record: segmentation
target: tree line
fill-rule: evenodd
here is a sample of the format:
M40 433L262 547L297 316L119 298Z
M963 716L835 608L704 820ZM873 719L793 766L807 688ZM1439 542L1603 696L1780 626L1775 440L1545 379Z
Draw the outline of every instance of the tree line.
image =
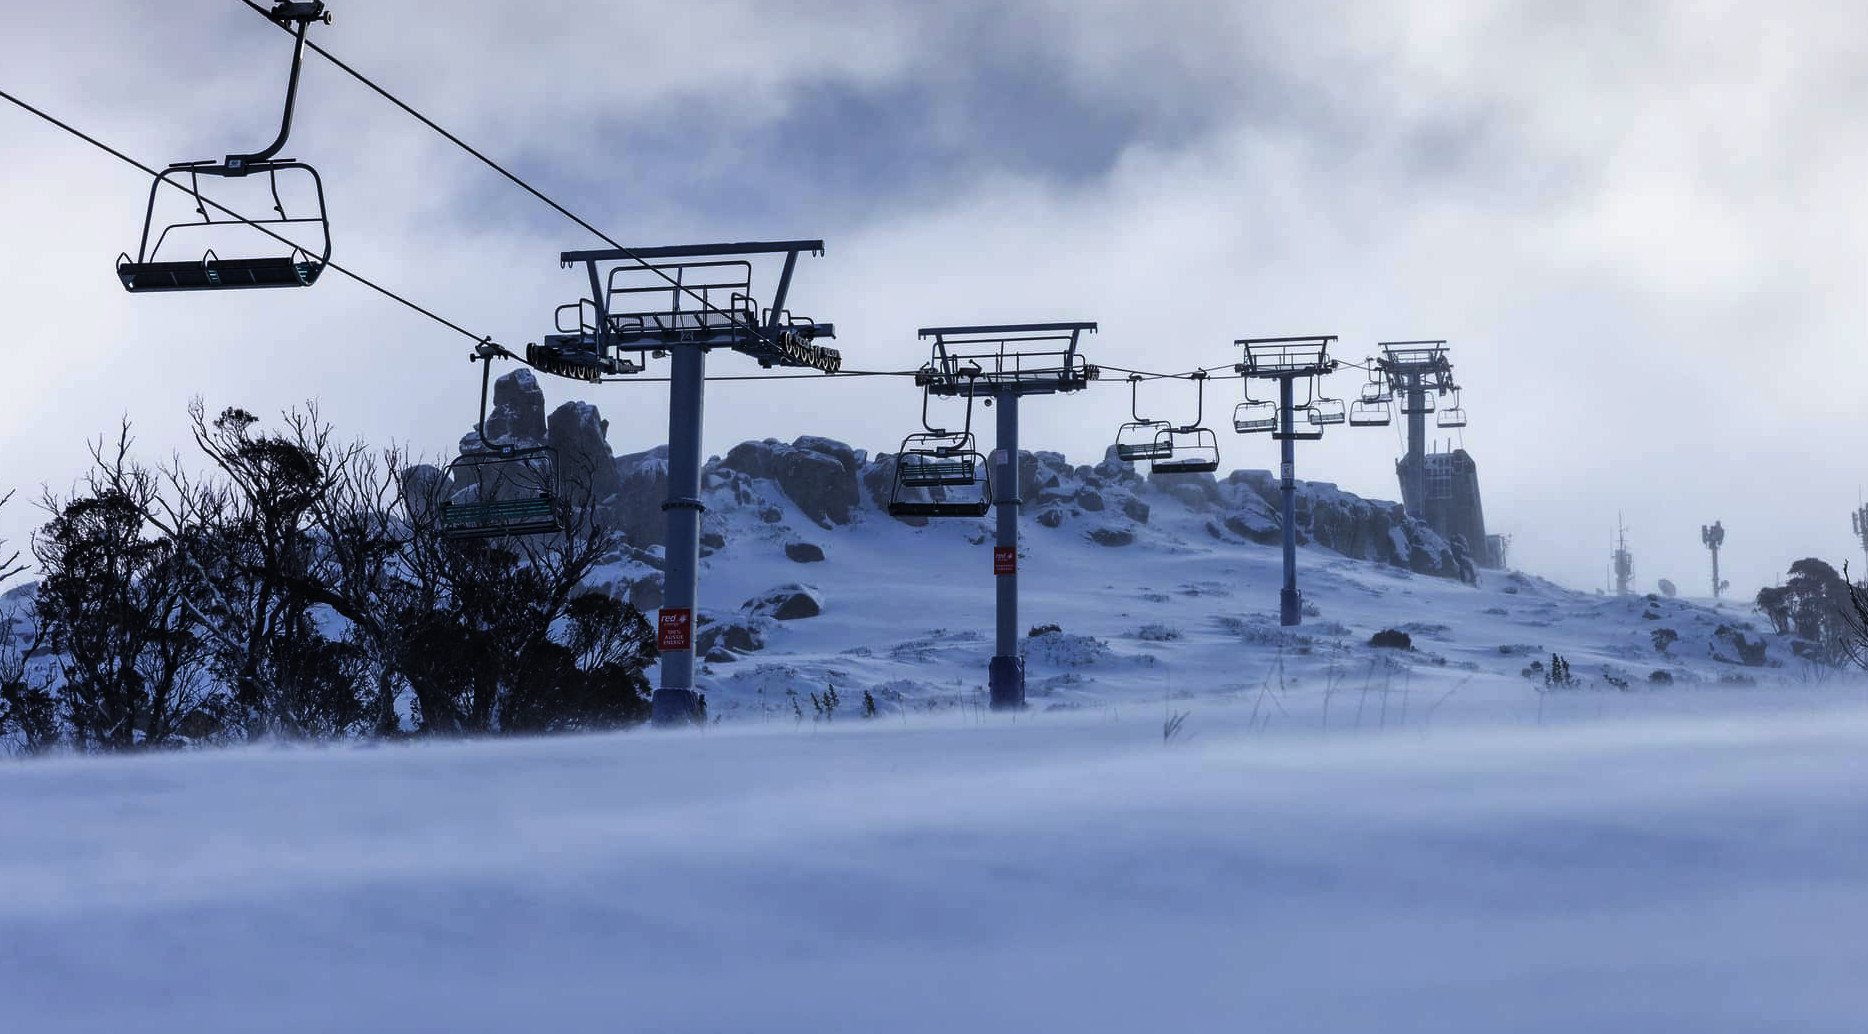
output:
M532 733L611 728L645 721L650 709L645 667L655 659L653 628L632 605L582 586L611 545L589 493L590 471L550 471L560 533L461 541L440 534L441 504L449 495L471 490L399 451L340 440L313 406L287 413L273 429L238 407L211 416L199 400L188 410L199 472L177 459L153 468L134 459L130 424L92 444L90 467L67 495L47 491L38 502L47 520L31 537L29 557L0 549L0 589L34 572L37 585L0 603L0 738L17 750L118 751L259 740Z

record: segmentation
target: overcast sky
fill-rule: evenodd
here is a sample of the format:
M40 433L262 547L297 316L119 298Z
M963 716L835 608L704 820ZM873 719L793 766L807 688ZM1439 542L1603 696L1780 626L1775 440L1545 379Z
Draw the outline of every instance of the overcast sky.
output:
M1746 597L1805 554L1862 563L1847 521L1862 488L1864 271L1868 14L1837 3L1472 2L1259 4L1097 0L637 3L338 0L318 41L629 245L821 236L828 252L799 269L793 307L836 325L848 366L907 369L925 358L914 328L945 323L1092 318L1091 361L1162 370L1232 362L1236 337L1337 333L1343 357L1361 360L1384 338L1447 338L1472 419L1462 438L1479 465L1489 528L1513 535L1513 564L1580 588L1602 586L1616 513L1624 513L1643 591L1664 576L1699 594L1708 579L1698 526L1725 522L1725 574ZM466 341L334 275L308 291L128 296L113 278L111 258L136 244L148 185L138 174L10 106L0 105L0 338L9 361L1 486L66 488L85 462L85 442L129 415L152 461L182 446L189 397L270 414L312 397L345 433L440 454L472 423L478 388ZM514 348L549 331L553 308L580 293L557 253L596 242L314 56L288 151L324 173L338 261ZM235 0L68 0L0 12L0 85L155 165L261 147L275 131L290 41ZM913 427L908 383L852 380L709 387L708 452L745 438L820 433L888 451ZM1029 403L1023 440L1093 463L1129 406L1120 380L1087 393ZM1344 430L1299 448L1298 474L1369 496L1396 499L1393 430ZM618 453L666 440L665 386L545 384L550 403L580 396L601 405ZM1275 466L1274 442L1223 434L1224 469ZM42 516L18 499L0 515L0 532L19 545ZM1146 408L1171 416L1192 408L1187 389L1155 386ZM1217 383L1207 411L1223 424L1238 387ZM736 355L718 355L713 373L756 371Z

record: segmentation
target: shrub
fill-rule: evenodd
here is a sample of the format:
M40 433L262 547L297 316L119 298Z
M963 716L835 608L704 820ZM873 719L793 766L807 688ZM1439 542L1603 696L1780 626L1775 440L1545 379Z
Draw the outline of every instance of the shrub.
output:
M1411 634L1395 629L1385 629L1374 634L1369 641L1370 647L1406 650L1412 650Z

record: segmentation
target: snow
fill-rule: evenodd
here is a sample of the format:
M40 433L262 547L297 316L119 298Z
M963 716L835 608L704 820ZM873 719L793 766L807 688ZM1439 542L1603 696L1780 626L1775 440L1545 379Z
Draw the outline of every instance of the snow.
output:
M1022 626L1062 626L1026 643L1033 709L1014 717L981 710L992 614L989 544L973 521L910 529L864 507L852 528L814 526L781 498L709 507L728 544L706 560L701 605L719 619L804 573L779 548L802 528L828 558L805 569L824 599L820 616L771 623L765 649L709 666L703 684L719 724L695 731L406 745L241 750L0 765L0 1026L23 1031L1121 1031L1860 1031L1868 1000L1868 701L1859 678L1802 667L1734 605L1578 594L1534 578L1490 573L1480 589L1306 548L1299 577L1315 614L1294 630L1276 625L1277 549L1219 540L1193 505L1158 493L1131 546L1096 545L1079 519L1024 530ZM1566 656L1582 685L1556 689L1523 670ZM842 699L834 721L815 721L808 695L833 685ZM1366 640L1385 627L1409 631L1414 651L1376 650ZM644 575L639 558L598 574L620 585ZM884 713L859 717L865 689Z
M663 1031L1296 1029L1318 1031L1859 1030L1868 952L1868 780L1862 747L1868 712L1849 708L1759 716L1757 701L1727 700L1742 715L1504 728L1409 728L1282 737L1253 730L1242 707L1194 703L1188 738L1162 743L1158 708L1013 721L941 717L403 748L264 751L10 766L0 772L0 999L20 1031L633 1029Z

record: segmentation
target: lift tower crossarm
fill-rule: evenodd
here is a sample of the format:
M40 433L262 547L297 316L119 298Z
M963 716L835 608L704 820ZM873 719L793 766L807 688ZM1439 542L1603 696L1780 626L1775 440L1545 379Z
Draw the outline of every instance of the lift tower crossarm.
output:
M763 367L794 367L837 373L842 361L838 350L814 343L820 338L835 338L835 325L793 317L786 305L798 255L824 253L821 239L569 251L561 253L562 266L584 265L592 296L558 308L557 333L548 336L527 355L533 364L562 375L594 380L605 374L629 374L643 369L642 361L619 358L615 352L652 353L687 347L732 349L755 359ZM752 256L783 255L779 282L769 305L761 307L752 292Z
M1098 330L1094 321L922 328L917 336L934 339L930 361L916 372L916 385L942 396L1024 396L1079 391L1100 376L1097 368L1085 362L1077 350L1082 333Z

